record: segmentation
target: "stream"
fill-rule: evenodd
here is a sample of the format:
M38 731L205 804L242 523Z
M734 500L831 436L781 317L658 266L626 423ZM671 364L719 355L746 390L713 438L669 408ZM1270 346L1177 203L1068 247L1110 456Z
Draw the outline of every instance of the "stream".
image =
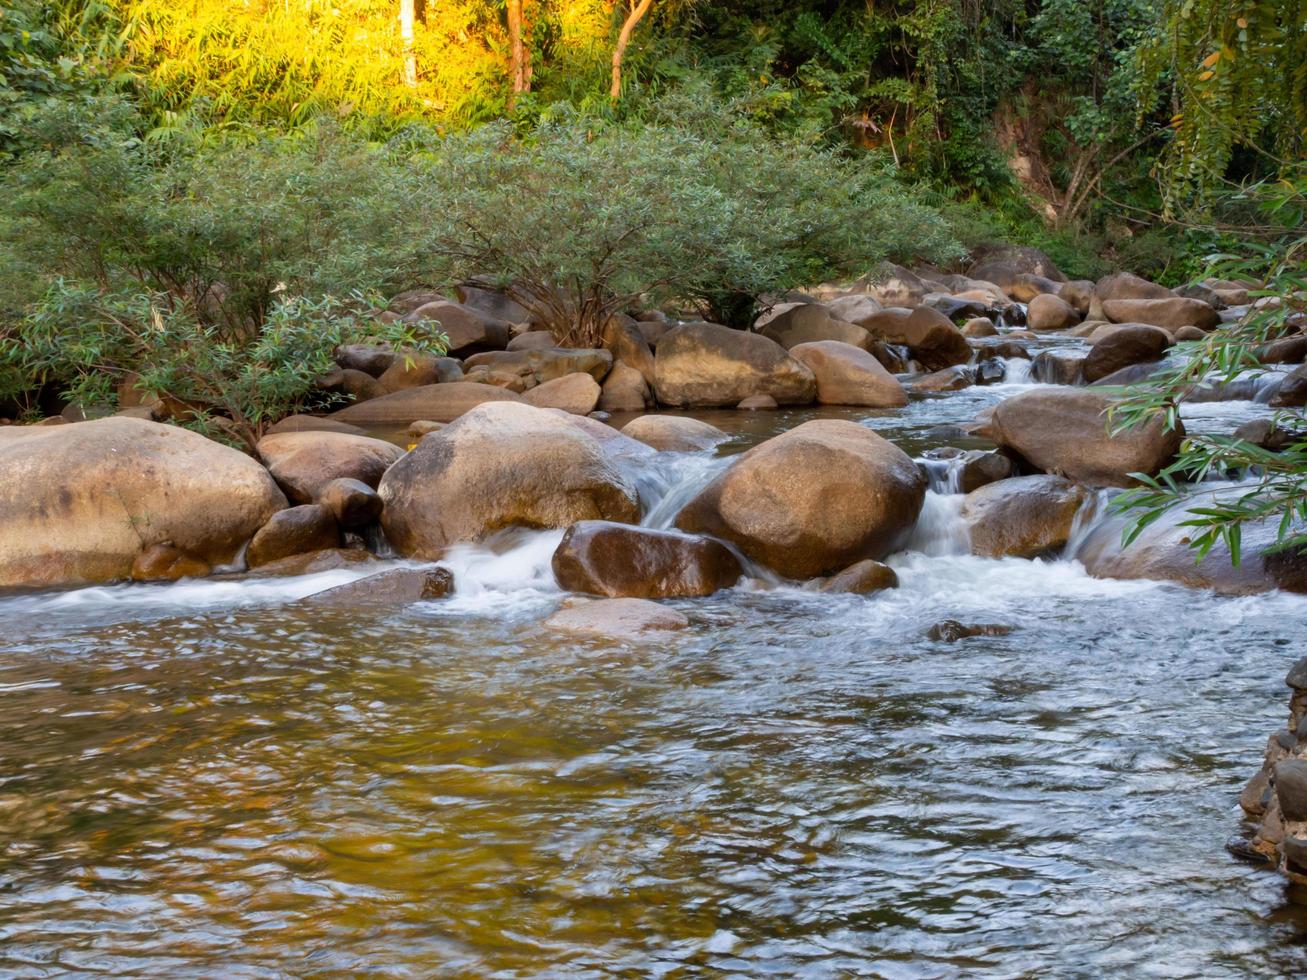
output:
M1236 798L1286 711L1285 670L1306 651L1307 595L1220 596L1164 583L1091 579L1072 555L1036 561L972 558L946 468L938 466L911 546L891 559L902 587L868 597L821 594L759 574L708 599L672 601L692 625L651 643L623 644L553 635L541 623L562 599L548 565L562 531L512 532L448 556L460 590L452 599L381 610L310 607L298 599L366 573L350 569L290 579L213 580L7 595L0 608L0 977L123 975L252 977L354 975L413 977L798 975L819 977L1290 976L1307 973L1307 898L1274 873L1230 858L1223 842L1242 831ZM759 413L696 412L735 437L716 451L636 459L648 525L669 526L679 506L743 449L812 417L855 418L916 456L936 446L984 446L953 428L1031 383L1017 364L1006 383L915 399L903 410L808 408ZM1253 400L1187 406L1189 428L1224 432L1269 410ZM925 632L943 619L1011 627L1008 634L932 641ZM1082 532L1102 515L1095 497L1082 515Z

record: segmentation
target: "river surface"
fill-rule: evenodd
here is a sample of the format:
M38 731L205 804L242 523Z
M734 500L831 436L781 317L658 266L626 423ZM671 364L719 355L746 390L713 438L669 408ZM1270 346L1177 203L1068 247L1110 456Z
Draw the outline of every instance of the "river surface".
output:
M637 645L561 638L541 625L562 599L548 566L561 532L521 532L451 554L459 595L402 609L338 611L299 603L300 597L358 576L353 570L290 579L98 588L0 598L0 975L297 976L1263 977L1307 974L1307 901L1274 873L1233 860L1222 844L1242 830L1235 798L1287 710L1286 669L1307 651L1307 596L1226 597L1154 582L1093 580L1075 560L986 560L967 555L954 495L937 482L911 548L892 559L903 587L870 597L830 596L759 578L708 599L675 601L691 628ZM1024 386L1002 385L916 400L902 411L832 410L705 414L738 437L715 454L662 454L641 465L651 524L666 524L681 502L743 448L816 415L858 418L915 455L934 445L976 445L948 429ZM1190 424L1223 432L1264 410L1245 401L1194 406ZM924 634L944 618L1012 627L1010 634L941 642Z

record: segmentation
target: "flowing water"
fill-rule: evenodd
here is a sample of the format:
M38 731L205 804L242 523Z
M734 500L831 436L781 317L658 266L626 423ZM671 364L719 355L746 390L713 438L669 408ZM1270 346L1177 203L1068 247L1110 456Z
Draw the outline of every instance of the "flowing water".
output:
M541 625L561 599L548 562L562 532L520 532L451 553L459 595L402 609L336 611L297 600L361 574L350 570L294 579L121 586L0 598L0 933L0 976L704 976L1289 976L1307 973L1307 904L1275 874L1231 860L1222 843L1241 829L1235 798L1287 708L1283 674L1306 651L1307 596L1222 597L1160 583L1092 580L1075 560L988 560L968 556L958 496L939 473L910 548L892 559L902 588L870 597L830 596L760 577L708 599L675 602L692 626L649 643L628 644L560 638ZM917 400L901 411L813 410L704 416L738 435L718 452L637 461L650 526L667 526L681 504L741 449L816 414L859 419L915 454L937 445L972 445L949 428L1022 387L1012 383ZM1199 405L1191 423L1224 431L1266 409L1250 401ZM943 619L1011 627L1010 633L943 643L925 633ZM1082 513L1082 532L1102 510L1096 497Z

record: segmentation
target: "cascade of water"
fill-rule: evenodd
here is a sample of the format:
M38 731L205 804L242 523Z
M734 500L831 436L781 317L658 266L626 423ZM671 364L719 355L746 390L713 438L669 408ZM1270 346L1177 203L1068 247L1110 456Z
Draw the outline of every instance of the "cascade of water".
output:
M970 537L968 528L961 515L964 494L940 494L928 489L917 523L905 549L931 556L962 555L970 552Z
M927 476L929 490L937 494L948 495L961 493L961 474L966 461L966 456L960 455L952 457L940 458L923 457L916 460Z
M1087 494L1076 514L1061 557L1067 560L1075 560L1086 540L1108 515L1110 498L1114 495L1112 491L1100 490Z
M1032 362L1029 358L1013 357L1003 359L1005 368L1003 382L1007 384L1030 384L1035 383L1032 377Z

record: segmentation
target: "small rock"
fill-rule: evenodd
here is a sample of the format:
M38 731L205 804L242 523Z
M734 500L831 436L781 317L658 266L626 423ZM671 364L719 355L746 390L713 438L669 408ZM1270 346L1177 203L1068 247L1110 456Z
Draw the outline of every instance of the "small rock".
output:
M169 543L161 543L147 547L134 561L131 572L131 578L135 581L171 581L183 578L195 578L204 577L210 574L211 568L208 563L175 547Z
M398 605L446 597L456 591L453 573L447 568L437 566L429 568L400 568L381 572L311 595L307 601L317 604L356 605Z
M1276 764L1273 771L1275 793L1279 802L1282 816L1287 821L1298 821L1307 820L1307 761L1296 759L1287 759Z
M362 481L350 478L338 478L328 483L320 492L317 502L329 510L342 528L354 528L374 522L380 517L384 504L375 489Z
M410 438L419 439L428 434L444 428L447 423L428 420L417 420L410 424L407 430L407 434Z
M822 582L820 588L825 593L869 594L878 591L897 588L899 584L897 575L892 568L880 562L872 560L863 560L852 565Z
M1001 624L964 624L956 620L946 620L932 626L925 634L929 639L952 643L964 638L980 636L1001 636L1009 634L1013 631L1013 627Z
M763 394L759 394L746 397L740 401L736 407L739 410L773 410L778 408L778 404L775 398L769 395Z
M648 415L634 419L621 429L622 434L639 441L660 451L692 452L710 449L731 439L726 433L709 424L699 420L682 416Z

